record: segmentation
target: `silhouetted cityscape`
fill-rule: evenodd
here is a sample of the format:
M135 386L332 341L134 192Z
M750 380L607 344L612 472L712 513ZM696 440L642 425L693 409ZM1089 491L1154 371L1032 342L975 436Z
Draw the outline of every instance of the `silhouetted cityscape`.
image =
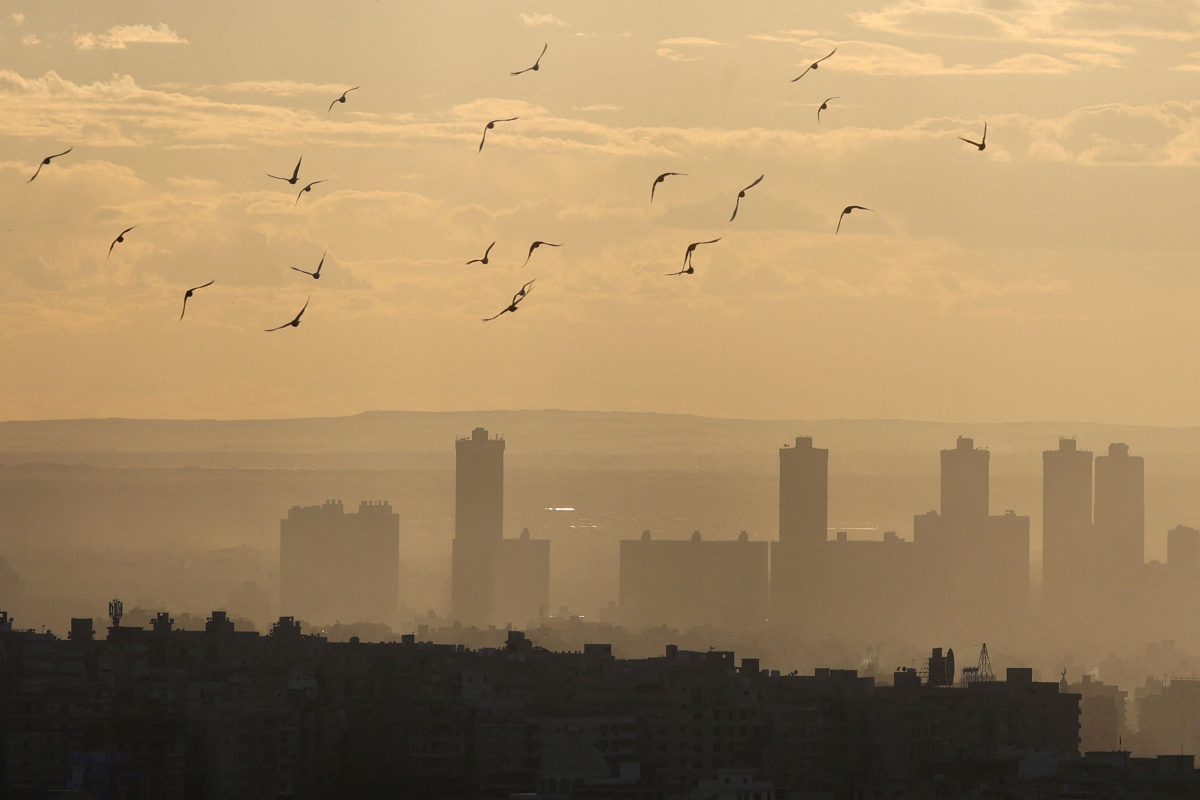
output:
M1037 666L1015 663L994 666L986 643L957 654L932 642L990 641L1010 650L1037 636L1104 635L1135 629L1143 614L1192 608L1200 588L1200 531L1180 525L1167 532L1167 561L1145 563L1145 463L1121 442L1096 459L1069 437L1042 453L1044 570L1040 605L1032 593L1030 519L1011 510L992 514L990 452L964 436L940 452L940 509L913 514L913 537L854 538L829 526L830 452L801 435L778 451L778 539L662 537L649 530L617 542L618 596L600 620L551 611L551 540L505 534L505 440L479 426L456 441L449 612L419 616L397 633L406 550L400 517L386 499L363 500L352 514L337 500L290 508L278 524L279 615L263 636L253 620L216 609L201 620L111 602L103 637L94 618L72 618L67 637L20 627L7 611L0 612L0 782L8 797L330 797L756 798L883 796L1192 796L1200 790L1192 755L1200 748L1200 678L1151 675L1142 685L1114 685L1087 671L1040 676ZM878 644L856 666L796 670L788 641L827 641L851 631L862 641L927 641L926 654L891 666ZM233 597L261 606L252 585ZM736 658L738 641L754 654Z

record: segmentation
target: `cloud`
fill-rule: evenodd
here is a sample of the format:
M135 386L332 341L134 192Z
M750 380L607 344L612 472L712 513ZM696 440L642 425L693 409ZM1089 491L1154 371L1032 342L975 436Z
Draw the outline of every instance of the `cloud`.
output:
M1132 52L1131 46L1113 40L1122 38L1141 37L1186 41L1200 36L1200 22L1194 4L1170 1L1154 3L1116 0L1100 3L1077 0L1057 0L1053 2L992 2L988 0L901 0L871 12L860 11L849 14L856 23L867 28L896 35L1053 44L1112 52Z
M659 48L654 52L658 57L677 62L688 62L700 60L699 57L688 57L670 48Z
M705 38L685 36L665 39L658 43L665 45L674 45L697 46L705 47L708 46L725 46L724 43Z
M526 13L522 13L518 16L526 26L533 27L549 25L561 27L569 27L568 23L552 14Z
M824 55L836 46L838 50L835 59L822 66L834 70L880 75L930 76L938 75L985 74L1059 74L1102 65L1112 66L1115 59L1097 59L1088 54L1079 54L1071 62L1043 54L1027 53L982 65L961 63L948 65L939 54L927 52L916 52L894 45L859 40L838 42L827 39L814 39L802 43L816 54ZM806 60L796 64L797 69L805 67L812 61Z
M42 42L37 35L32 33L27 33L22 36L22 44L31 46L40 44Z
M580 107L573 107L577 110L586 112L593 111L617 111L621 110L621 106L609 104L596 104Z
M26 16L22 13L12 13L11 18L15 24L19 25L23 24Z
M226 84L215 87L197 87L201 88L217 88L232 92L254 94L263 94L290 97L305 94L340 94L346 87L342 84L319 84L299 82L284 80L272 81L243 81Z
M129 43L184 44L188 41L172 30L163 22L157 28L146 24L114 26L104 33L99 34L91 33L77 34L74 38L74 44L79 50L90 50L99 47L103 49L126 49Z

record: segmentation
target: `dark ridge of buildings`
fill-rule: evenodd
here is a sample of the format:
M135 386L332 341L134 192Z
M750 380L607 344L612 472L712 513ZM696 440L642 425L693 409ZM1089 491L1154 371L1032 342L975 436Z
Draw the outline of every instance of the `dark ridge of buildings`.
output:
M385 501L361 501L357 513L345 514L341 500L329 500L319 506L293 506L280 524L280 607L283 612L314 623L345 622L393 622L396 618L399 600L399 517Z
M451 617L465 625L485 627L495 623L524 625L543 616L549 608L549 540L531 540L527 528L519 539L504 539L504 439L491 437L485 428L475 428L470 437L456 439L455 537L452 544Z
M768 542L752 542L744 530L734 541L703 540L699 530L688 540L653 539L647 529L639 540L620 541L620 571L619 604L627 613L627 621L636 625L670 625L693 626L705 624L742 625L757 623L766 618L768 610L769 548Z
M910 670L899 670L890 687L850 670L818 669L813 676L783 675L726 651L693 652L668 646L664 657L616 660L607 644L588 644L582 652L550 653L513 630L504 648L479 650L417 642L411 634L398 643L336 643L303 634L298 623L284 616L267 635L235 631L226 616L215 611L204 632L173 631L170 616L160 613L150 629L112 626L105 640L95 640L91 620L75 620L68 641L30 631L0 631L0 771L7 798L60 796L186 798L492 798L523 794L545 798L603 798L625 800L737 796L786 797L960 796L983 785L1019 791L1022 777L1052 778L1078 759L1079 695L1061 692L1058 684L1034 682L1029 669L1010 669L1006 681L976 681L965 687L931 686Z

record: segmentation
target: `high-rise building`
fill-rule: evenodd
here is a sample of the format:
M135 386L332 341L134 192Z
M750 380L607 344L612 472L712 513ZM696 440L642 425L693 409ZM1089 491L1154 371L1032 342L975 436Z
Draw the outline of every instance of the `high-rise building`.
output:
M1094 523L1098 548L1111 556L1110 566L1114 570L1113 577L1123 582L1135 580L1142 572L1144 561L1144 459L1139 456L1130 456L1128 445L1121 443L1112 443L1107 454L1095 458L1095 484Z
M1167 564L1171 573L1189 581L1195 589L1200 587L1200 561L1200 530L1180 525L1167 532Z
M282 613L315 624L369 622L393 623L397 614L399 597L399 518L387 502L362 501L356 514L345 514L341 500L330 500L319 506L293 506L280 524L280 604Z
M1074 438L1060 438L1057 450L1043 451L1043 595L1045 607L1063 609L1080 601L1094 581L1094 546L1092 530L1092 452L1078 449Z
M485 625L491 622L495 606L495 578L503 532L504 494L504 439L492 438L484 427L473 429L470 437L456 439L455 534L452 559L452 616L465 624Z
M779 495L779 541L785 543L822 543L827 540L828 522L828 449L814 448L811 436L796 437L795 447L784 446L779 452L780 462Z
M990 453L985 449L975 449L972 438L958 437L955 449L941 451L941 516L955 521L983 519L989 515L989 465Z
M451 611L454 619L468 625L482 626L500 623L523 625L537 618L549 605L549 541L530 539L527 531L518 539L503 539L504 502L504 439L491 437L485 428L475 428L469 438L459 438L456 443L455 537L453 541Z
M822 582L822 565L826 552L828 521L828 449L814 448L810 435L795 438L795 448L787 445L780 449L779 496L779 540L771 545L771 602L773 615L778 618L795 619L821 613L814 605L824 593Z

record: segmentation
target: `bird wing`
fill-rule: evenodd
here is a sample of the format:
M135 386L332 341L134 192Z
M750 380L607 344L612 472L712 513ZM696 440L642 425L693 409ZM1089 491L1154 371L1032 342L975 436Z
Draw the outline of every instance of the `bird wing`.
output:
M494 240L494 242L490 244L488 248L485 250L485 254L484 258L487 258L489 255L491 250L494 246L496 242Z
M474 263L482 263L482 259L473 259L466 262L466 266Z
M820 59L816 63L820 63L829 58L836 53L837 49L836 46L828 55Z
M842 220L848 211L848 209L843 211L839 217L837 227L835 230L835 236L840 230L840 225Z
M47 157L47 159L51 159L63 156L69 153L73 150L73 146L66 151Z
M292 267L291 270L292 269L306 275L312 276L315 274L310 272L303 270L299 268Z
M360 88L358 85L347 90L343 93L343 97L351 91L352 91L356 90Z
M269 329L263 329L267 332L272 332L277 331L290 326L292 324L289 322L275 328Z
M979 147L980 145L979 143L966 138L960 136L959 139L974 146Z
M215 283L215 279L205 284L195 287L188 291L195 291L212 285Z
M717 239L711 240L695 243L698 245L709 244L718 242L722 239L719 236Z
M111 253L114 248L116 243L117 243L117 239L114 239L110 245L110 247L108 252L108 256L111 256Z
M511 310L512 306L511 305L492 317L488 318L481 320L485 322L494 320Z
M296 166L294 169L291 179L293 181L297 180L299 171L302 161L302 156L298 161Z
M324 252L317 269L315 275L319 275L322 269L324 261L327 256Z
M38 167L34 175L26 182L32 182L40 173L41 168L44 166L44 163L39 163Z
M299 321L303 315L311 299L311 295L306 302L304 306L296 316L294 321Z
M741 191L747 191L752 188L759 184L764 178L766 174L763 174L757 179L744 189Z
M540 60L545 54L548 48L548 43L545 43L543 49L534 64L540 64Z
M483 146L486 140L486 135L488 130L491 126L491 123L485 127L477 152L481 152Z
M982 142L986 143L987 129L987 123L985 120L985 124L983 133Z
M182 320L186 312L186 308L188 297L190 292L185 294L181 315L179 319Z
M540 242L540 244L547 246L556 247L560 247L561 245L562 244L558 244L546 242Z
M283 180L288 182L292 182L287 178L278 176L275 176L269 173L266 173L268 176L276 179Z
M516 76L524 73L529 71L533 68L531 67L519 71L510 73L511 75ZM491 318L494 319L495 317ZM505 312L500 312L503 313ZM487 321L489 320L484 320Z
M811 64L801 75L791 80L791 82L797 82L807 74L807 72L811 70Z
M730 221L732 222L736 217L740 204L741 195L740 193L735 201L735 208L731 216Z
M122 237L137 227L136 225L128 228L121 232L121 233L118 238Z
M332 109L332 107L342 98L336 98L335 100L331 101L331 102L327 110L327 115ZM272 330L276 330L278 329L274 329Z
M684 274L686 271L686 267L685 269L681 269L680 271L670 273L666 273L665 276L674 276Z

